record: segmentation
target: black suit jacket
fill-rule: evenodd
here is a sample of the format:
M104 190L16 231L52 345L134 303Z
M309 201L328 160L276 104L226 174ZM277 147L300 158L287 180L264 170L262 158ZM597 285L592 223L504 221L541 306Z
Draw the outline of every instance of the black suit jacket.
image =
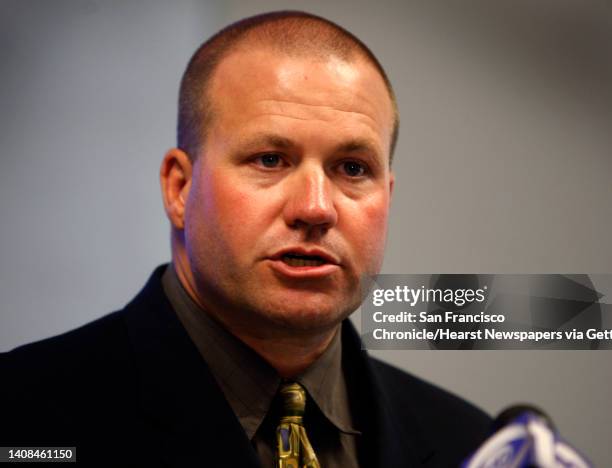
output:
M164 267L159 267L138 296L123 309L66 334L21 347L0 356L2 391L0 422L0 446L77 446L77 463L82 466L211 467L224 466L259 467L255 452L206 365L175 314L162 289L161 278ZM490 422L488 416L468 403L434 386L370 357L362 350L355 330L347 320L343 333L343 357L349 364L348 382L352 405L356 409L362 434L359 450L362 465L372 467L454 467L483 440Z

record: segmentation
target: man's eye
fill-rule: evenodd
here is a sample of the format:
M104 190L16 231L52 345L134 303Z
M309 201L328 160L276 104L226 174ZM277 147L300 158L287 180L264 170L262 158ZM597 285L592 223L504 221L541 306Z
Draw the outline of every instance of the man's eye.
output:
M256 160L263 166L267 168L275 168L281 165L282 161L281 157L277 154L271 153L267 153L257 157Z
M365 175L367 171L367 169L365 165L361 163L354 161L346 161L341 164L341 167L345 174L351 177L359 177Z

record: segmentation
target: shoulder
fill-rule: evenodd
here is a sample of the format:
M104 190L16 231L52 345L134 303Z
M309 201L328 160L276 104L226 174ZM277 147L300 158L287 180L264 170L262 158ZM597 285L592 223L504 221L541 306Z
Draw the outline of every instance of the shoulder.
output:
M0 363L5 380L3 404L12 403L23 411L37 410L44 414L48 410L65 412L68 407L75 408L89 399L96 399L105 393L112 397L119 382L130 377L130 347L124 322L121 312L115 312L81 327L63 334L19 347L3 355Z
M465 457L486 438L490 429L491 417L471 403L452 393L426 381L381 361L375 358L371 358L372 367L378 378L388 404L397 412L399 419L408 424L419 426L420 436L442 457L455 452Z
M467 419L487 425L490 421L490 417L484 412L471 403L459 397L448 391L375 358L371 358L373 368L385 386L385 391L390 399L397 404L404 405L414 405L416 399L419 403L419 412L431 414L462 416L462 420Z
M115 364L125 365L124 359L128 346L126 330L122 319L121 312L115 312L69 332L36 342L21 346L3 355L3 366L12 378L12 385L20 387L30 387L38 382L43 381L47 383L58 382L73 375L86 376L88 369L105 365L112 366L116 369Z
M11 445L50 446L74 445L74 441L95 440L95 431L86 421L97 421L101 426L104 420L125 410L134 398L135 386L128 341L121 313L113 313L80 328L48 339L22 346L2 355L0 362L3 384L0 394L0 406L3 416L0 438Z
M161 308L161 285L159 279L164 269L163 265L155 271L142 291L124 309L109 314L75 329L53 337L21 346L7 353L0 354L2 368L12 377L11 388L32 387L43 380L46 384L66 385L98 376L98 380L110 373L117 377L130 367L133 353L132 338L130 330L130 316L138 316L137 323L132 323L131 328L146 328L156 309Z

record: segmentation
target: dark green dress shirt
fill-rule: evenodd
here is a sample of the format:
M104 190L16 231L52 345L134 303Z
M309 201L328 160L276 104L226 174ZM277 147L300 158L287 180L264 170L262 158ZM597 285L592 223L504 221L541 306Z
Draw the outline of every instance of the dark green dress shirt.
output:
M275 432L280 416L276 395L282 380L275 370L253 350L231 334L194 302L184 288L171 264L163 275L162 282L164 290L178 316L212 373L257 453L264 467L274 467L276 439ZM340 327L324 354L304 372L295 378L307 391L307 404L304 424L310 441L323 468L334 467L359 467L357 446L360 433L354 426L349 401L349 396L342 364L342 344Z

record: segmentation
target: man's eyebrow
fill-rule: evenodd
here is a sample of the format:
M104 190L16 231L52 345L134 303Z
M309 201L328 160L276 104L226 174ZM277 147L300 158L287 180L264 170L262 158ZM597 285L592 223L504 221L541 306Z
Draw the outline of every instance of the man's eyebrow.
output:
M355 139L339 144L336 148L336 152L342 153L361 152L368 152L376 154L380 152L378 145L368 139Z
M269 147L277 149L290 149L298 147L298 143L289 138L273 133L261 133L246 138L241 142L244 147ZM355 138L341 143L334 147L333 152L342 154L363 152L375 155L382 154L379 145L370 139L366 138Z
M276 134L265 133L263 134L258 134L251 137L245 139L242 143L246 146L250 146L254 147L261 146L270 146L275 148L284 149L293 148L297 144L290 139Z

